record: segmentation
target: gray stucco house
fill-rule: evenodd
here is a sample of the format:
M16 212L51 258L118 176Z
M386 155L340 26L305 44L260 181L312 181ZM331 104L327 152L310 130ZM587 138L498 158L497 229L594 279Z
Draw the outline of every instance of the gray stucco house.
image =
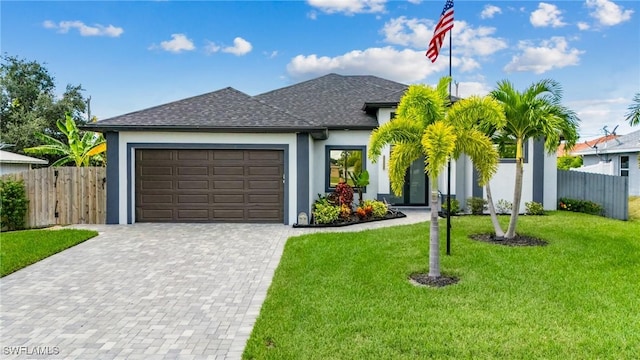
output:
M104 133L107 141L107 224L128 224L139 222L269 222L294 224L300 211L308 214L317 195L331 191L346 171L367 169L371 180L364 193L365 199L385 199L395 205L428 205L429 182L424 172L424 159L417 160L407 172L405 191L401 197L391 196L388 172L389 146L375 164L366 155L371 130L392 119L397 104L409 86L374 76L348 76L329 74L324 76L254 96L228 88L88 124L83 128ZM545 155L541 142L531 141L526 147L527 159L522 203L533 200L544 204L546 209L555 209L556 199L555 155ZM483 196L483 189L477 186L471 162L462 157L452 167L452 194L463 200L471 196ZM513 193L514 162L504 161L492 183L495 199L510 199ZM346 165L346 157L357 158L357 165ZM439 179L441 189L446 189L444 176Z
M597 144L596 146L572 152L573 156L581 156L583 159L583 168L589 168L604 169L596 171L610 175L624 176L628 176L629 191L629 195L634 196L640 196L640 170L639 166L640 146L640 130L621 136ZM580 168L574 170L580 171Z

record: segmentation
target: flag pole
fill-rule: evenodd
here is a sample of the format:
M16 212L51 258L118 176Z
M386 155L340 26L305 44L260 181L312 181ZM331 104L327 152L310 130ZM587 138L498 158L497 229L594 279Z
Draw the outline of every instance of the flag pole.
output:
M451 255L450 248L451 250L451 240L450 236L451 228L451 221L450 217L451 209L451 195L450 197L451 189L451 160L450 157L448 161L447 178L447 198L446 235L446 255ZM452 103L452 28L449 32L449 45L450 49L449 54L449 75L450 79L449 88L449 98Z

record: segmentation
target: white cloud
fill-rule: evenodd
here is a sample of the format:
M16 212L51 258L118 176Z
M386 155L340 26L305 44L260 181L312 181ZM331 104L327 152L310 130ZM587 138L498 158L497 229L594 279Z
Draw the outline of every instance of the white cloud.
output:
M237 56L241 56L246 54L250 52L252 49L252 44L244 39L240 37L236 37L234 40L234 45L232 46L226 47L221 50L224 52L233 54Z
M530 16L530 21L533 26L538 27L546 27L550 26L555 27L560 27L566 25L562 20L561 11L554 5L542 2L538 5L538 9L532 12Z
M172 40L164 41L160 42L160 48L166 51L175 53L179 53L183 51L190 51L195 49L194 43L191 40L187 38L185 34L171 34ZM150 48L157 48L155 45Z
M494 5L486 4L480 15L481 19L493 18L495 14L499 14L502 13L502 9Z
M116 27L112 25L104 26L105 25L96 24L89 26L80 21L62 21L57 24L50 20L45 20L43 23L43 27L50 29L57 29L59 33L68 33L72 29L77 29L81 36L97 36L118 37L124 33L124 29L120 27Z
M570 101L566 104L569 108L574 109L581 121L580 126L580 132L582 140L589 140L604 135L603 127L607 125L608 131L612 131L616 126L620 126L616 130L616 134L625 134L633 131L624 120L626 108L630 100L622 97L610 97L612 98L589 99Z
M407 1L413 4L419 4L423 1L421 0L409 0Z
M465 57L482 56L488 56L507 47L506 41L500 38L492 37L496 30L495 28L482 26L474 28L464 21L455 21L453 31L454 44L456 53L462 53ZM422 49L426 50L433 35L434 22L423 19L411 19L401 16L401 17L389 20L384 26L381 31L385 37L384 41L391 44L406 46L410 46L416 49Z
M307 13L307 17L311 19L312 20L316 20L317 18L317 12L315 11L309 11L311 12Z
M481 82L458 82L457 85L458 85L456 90L455 82L452 89L455 95L457 89L457 96L462 98L466 98L473 95L481 96L485 96L490 92L492 88L486 84Z
M620 6L609 0L586 0L586 6L591 9L590 15L597 20L601 25L608 26L613 26L621 23L630 20L634 10L625 10Z
M578 22L577 25L578 29L582 31L590 29L590 25L588 23L584 22Z
M350 15L357 13L368 13L385 12L385 4L387 0L307 0L308 4L313 7L315 7L326 13L343 13Z
M442 61L431 64L426 57L423 51L417 51L409 49L399 50L389 46L381 48L371 48L364 50L356 50L334 57L311 55L299 55L293 58L286 67L290 76L297 79L305 79L332 72L356 75L374 75L405 83L412 83L426 78L428 75L442 71L448 68L448 62Z
M578 64L580 60L580 55L585 52L574 48L570 49L568 43L564 37L552 37L551 39L542 41L539 46L534 46L529 42L521 41L518 46L522 53L512 57L512 61L503 68L507 72L533 72L537 74L541 74L555 68L561 68Z
M213 42L207 40L204 49L206 54L210 54L218 52L221 48L221 47Z

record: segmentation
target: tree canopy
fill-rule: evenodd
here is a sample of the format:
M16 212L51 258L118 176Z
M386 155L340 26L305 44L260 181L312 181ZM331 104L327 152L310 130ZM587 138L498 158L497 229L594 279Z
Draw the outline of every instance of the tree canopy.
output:
M66 141L65 135L58 130L57 121L65 118L65 114L70 114L75 123L80 125L85 123L86 100L83 95L83 88L79 85L68 84L60 96L56 91L55 79L44 65L36 61L27 60L5 54L0 57L0 119L0 142L9 145L8 149L13 152L25 154L23 149L39 145L39 141L35 135L41 133L61 141ZM54 162L59 158L55 156L46 156L50 162Z

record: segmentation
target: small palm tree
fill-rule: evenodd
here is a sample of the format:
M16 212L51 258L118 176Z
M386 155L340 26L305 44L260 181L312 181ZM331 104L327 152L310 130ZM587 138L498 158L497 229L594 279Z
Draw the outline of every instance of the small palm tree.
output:
M640 125L640 93L636 93L633 100L633 104L629 105L628 109L628 113L626 115L626 119L632 127L633 126Z
M463 153L469 155L480 174L481 184L486 183L497 170L498 154L490 139L473 126L480 115L493 112L492 118L499 118L503 115L501 107L495 101L492 108L487 107L481 98L474 97L457 102L448 110L450 104L447 90L451 79L447 77L441 79L435 88L422 85L411 85L399 103L395 119L374 130L370 139L369 156L374 162L378 159L385 145L393 145L389 163L389 174L393 192L399 196L402 192L406 170L416 160L425 155L425 171L429 176L431 184L430 209L429 278L440 278L438 206L438 178L450 158L457 158Z
M64 122L60 120L57 121L57 128L67 137L68 143L63 142L50 136L39 133L35 136L45 144L34 147L23 149L27 153L41 155L45 154L63 156L55 162L50 166L61 166L70 163L75 163L76 167L89 166L92 158L103 164L104 160L100 155L106 151L106 142L102 134L90 132L86 132L81 136L80 131L72 117L68 113Z
M491 92L491 96L501 103L504 109L506 120L506 126L500 131L500 136L508 136L515 140L516 148L516 168L514 195L511 216L505 238L511 239L516 236L516 228L521 200L523 173L523 146L530 139L545 139L544 148L550 154L556 152L560 140L564 139L568 148L573 147L578 139L578 125L579 119L575 113L561 104L562 92L560 84L554 80L544 79L531 85L522 92L517 91L512 84L506 80L498 82L497 88Z

